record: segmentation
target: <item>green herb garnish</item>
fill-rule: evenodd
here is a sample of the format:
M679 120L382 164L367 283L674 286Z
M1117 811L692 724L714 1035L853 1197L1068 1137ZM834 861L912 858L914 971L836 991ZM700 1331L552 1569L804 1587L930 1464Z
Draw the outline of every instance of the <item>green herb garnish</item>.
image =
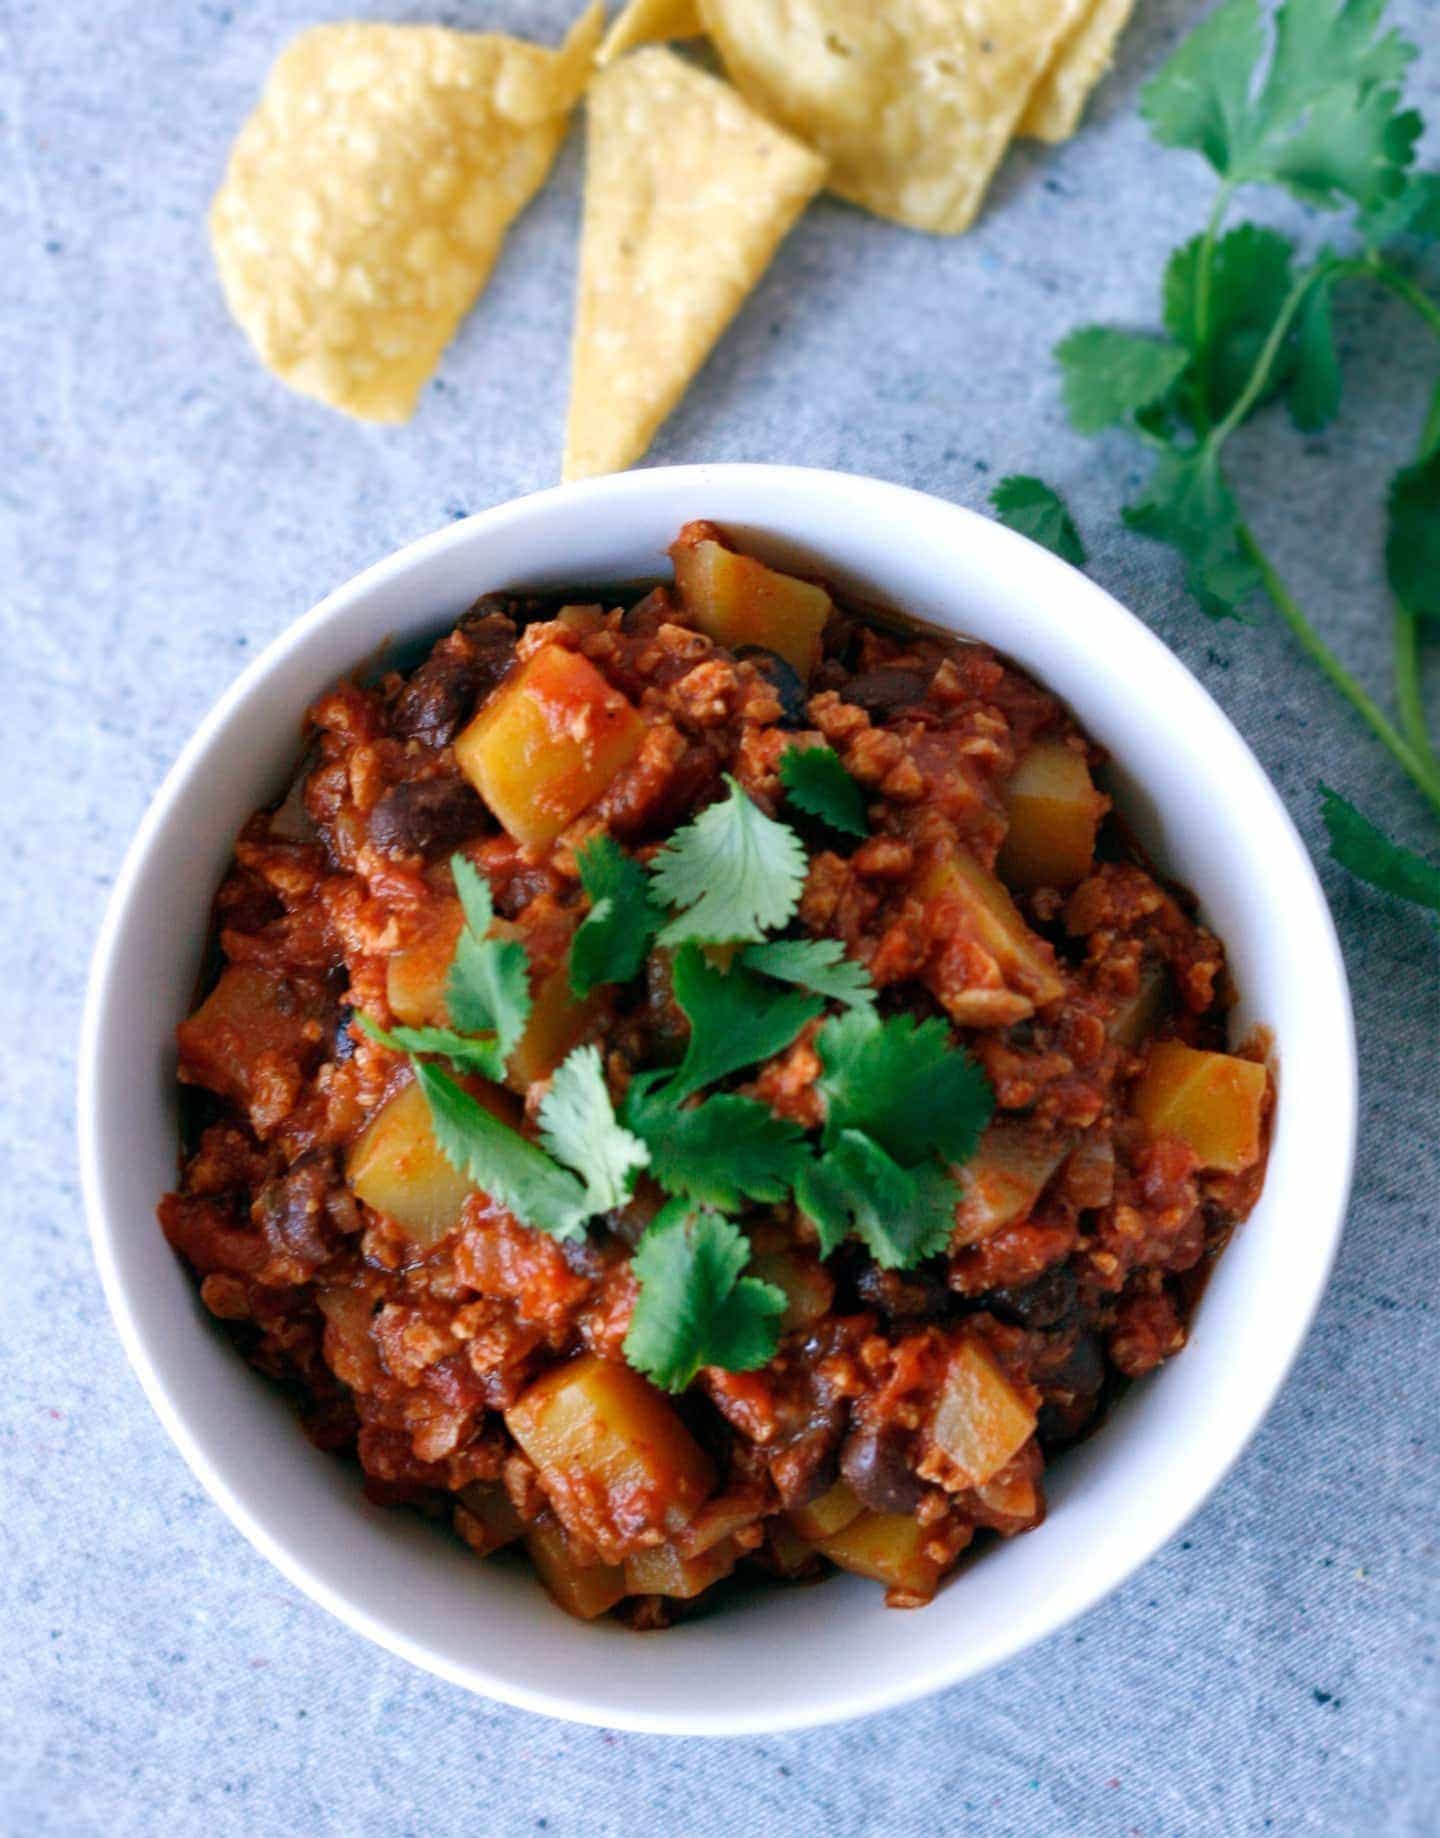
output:
M886 1268L907 1268L945 1249L953 1233L960 1193L952 1177L933 1160L912 1169L904 1168L869 1136L857 1130L842 1130L818 1161L806 1167L796 1188L797 1203L815 1225L823 1255L832 1252L852 1231L863 1240L879 1264Z
M749 969L840 1002L849 1007L873 1007L877 995L865 965L847 955L841 942L833 939L776 940L745 948L739 961Z
M629 1199L638 1171L649 1164L651 1154L645 1144L617 1121L604 1076L598 1049L592 1045L574 1048L557 1069L538 1111L541 1140L556 1160L575 1170L583 1182L588 1211L595 1215L622 1206Z
M1358 878L1378 890L1440 912L1440 869L1422 856L1395 843L1345 799L1322 784L1322 815L1329 836L1331 855Z
M770 1058L788 1048L805 1025L824 1011L823 999L802 992L778 993L774 985L736 964L723 971L709 963L698 944L681 945L672 965L672 986L676 1002L692 1024L686 1054L668 1089L676 1102L729 1075Z
M1085 565L1086 553L1078 529L1068 508L1060 494L1042 480L1027 475L1010 475L1000 481L990 495L990 501L1000 521L1010 528L1030 538L1076 567Z
M649 1147L653 1177L670 1193L727 1212L740 1210L747 1201L774 1203L783 1200L794 1186L811 1154L802 1128L774 1114L767 1105L738 1095L718 1095L695 1105L680 1105L661 1087L666 1073L653 1071L635 1077L623 1106L623 1122Z
M716 1365L731 1371L748 1371L763 1365L775 1354L786 1298L776 1286L742 1274L750 1258L749 1242L736 1224L719 1213L678 1200L665 1207L649 1225L633 1257L631 1269L640 1287L623 1349L629 1363L667 1391L683 1392L703 1365Z
M524 1031L531 1009L528 955L519 940L490 938L488 934L494 922L493 900L488 882L463 855L452 856L451 867L464 918L446 985L446 1005L455 1030L466 1035L493 1035L497 1069L490 1076L501 1077L505 1063Z
M569 963L571 992L582 999L600 984L628 982L639 973L654 937L664 922L664 914L651 902L645 870L622 850L607 834L598 833L576 852L576 864L591 908L572 939Z
M679 829L651 863L653 894L677 913L659 934L661 944L755 942L789 922L798 902L806 871L805 849L791 828L765 815L728 774L729 797L709 806L695 821Z
M1386 289L1440 339L1440 301L1409 271L1400 245L1440 241L1440 172L1410 170L1422 124L1400 93L1415 48L1383 24L1383 0L1284 0L1268 25L1257 0L1227 0L1193 32L1143 91L1141 111L1161 145L1195 151L1214 169L1220 183L1207 228L1172 257L1164 279L1162 313L1168 340L1096 326L1075 331L1058 346L1066 407L1081 433L1124 424L1154 455L1152 475L1123 515L1130 528L1173 547L1184 560L1187 585L1212 618L1237 617L1262 592L1308 654L1440 816L1440 765L1422 699L1419 660L1424 626L1440 616L1440 386L1433 393L1416 455L1390 484L1387 572L1393 599L1395 718L1387 714L1324 641L1263 550L1236 498L1227 469L1230 437L1267 403L1284 399L1297 426L1308 433L1328 425L1341 407L1342 373L1332 322L1337 288L1355 281ZM1301 260L1292 241L1271 227L1224 224L1238 190L1256 184L1282 187L1308 207L1349 214L1351 243ZM1379 868L1374 835L1361 846L1344 819L1336 853L1364 879L1385 873L1390 890L1426 903L1426 877ZM1338 807L1327 793L1327 824Z
M780 757L779 774L791 804L843 834L865 839L870 833L863 792L833 749L827 746L791 747Z
M883 1021L864 1011L829 1019L819 1030L815 1042L823 1067L818 1086L826 1102L825 1144L829 1148L845 1131L862 1131L902 1165L916 1164L935 1153L954 1165L971 1157L993 1108L993 1094L983 1072L967 1054L951 1045L948 1026L936 1017L919 1022L904 1014Z

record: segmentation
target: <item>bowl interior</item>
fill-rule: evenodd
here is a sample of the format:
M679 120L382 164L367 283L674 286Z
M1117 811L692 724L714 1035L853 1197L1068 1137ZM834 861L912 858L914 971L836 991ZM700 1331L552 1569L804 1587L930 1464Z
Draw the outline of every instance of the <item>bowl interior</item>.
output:
M197 1474L242 1530L295 1581L362 1632L456 1682L530 1708L618 1727L701 1733L767 1731L862 1713L950 1683L1010 1654L1088 1605L1147 1557L1192 1511L1242 1448L1296 1353L1332 1260L1347 1192L1354 1130L1354 1053L1344 978L1328 914L1304 849L1257 764L1202 689L1148 631L1082 575L989 521L912 492L847 477L771 467L703 467L639 473L542 494L451 527L358 577L294 627L256 661L207 719L158 796L123 869L97 953L82 1058L81 1147L97 1253L119 1329L153 1403ZM1058 692L1114 758L1121 801L1159 862L1200 895L1205 916L1226 942L1240 996L1234 1036L1261 1022L1274 1030L1279 1094L1269 1177L1261 1202L1216 1269L1186 1353L1129 1394L1102 1432L1052 1470L1050 1518L1037 1533L988 1550L921 1613L887 1612L875 1586L837 1577L817 1588L759 1593L657 1638L568 1620L519 1569L480 1563L432 1526L364 1504L354 1472L310 1448L282 1401L236 1358L155 1226L154 1203L175 1178L177 1130L172 1033L193 989L212 896L243 818L282 788L308 702L378 649L440 632L482 591L665 574L665 549L682 521L711 516L762 554L822 571L848 591L993 642Z

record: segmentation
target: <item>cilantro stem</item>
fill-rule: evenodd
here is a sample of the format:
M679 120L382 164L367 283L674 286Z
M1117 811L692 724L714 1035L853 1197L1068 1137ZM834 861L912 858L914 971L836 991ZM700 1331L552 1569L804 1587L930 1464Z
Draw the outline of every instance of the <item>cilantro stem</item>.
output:
M1238 527L1238 540L1259 570L1266 592L1302 649L1361 717L1438 813L1440 813L1440 770L1427 748L1420 752L1395 726L1317 634L1247 525L1242 522Z
M1440 767L1429 733L1421 690L1419 664L1419 622L1413 610L1397 600L1395 604L1394 627L1395 660L1394 665L1395 695L1402 733L1416 752L1433 765Z
M1236 189L1232 181L1226 181L1220 187L1202 239L1198 257L1196 277L1195 320L1196 347L1201 354L1202 373L1200 379L1199 398L1208 421L1210 393L1210 340L1213 262L1218 236Z
M1429 327L1436 337L1440 339L1440 306L1407 276L1388 264L1380 262L1346 263L1351 271L1363 273L1407 303Z

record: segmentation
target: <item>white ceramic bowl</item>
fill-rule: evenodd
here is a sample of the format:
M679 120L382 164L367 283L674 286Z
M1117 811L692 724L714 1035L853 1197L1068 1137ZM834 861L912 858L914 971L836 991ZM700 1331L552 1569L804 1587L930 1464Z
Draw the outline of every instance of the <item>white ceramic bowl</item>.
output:
M119 876L95 955L82 1047L79 1116L85 1190L96 1254L119 1333L152 1404L200 1481L246 1537L297 1585L357 1631L452 1682L538 1712L619 1728L687 1734L770 1732L870 1713L955 1683L1015 1653L1090 1606L1150 1557L1204 1500L1256 1429L1300 1347L1335 1253L1349 1189L1356 1118L1354 1037L1343 968L1327 909L1304 847L1256 760L1203 689L1143 625L1081 574L996 523L922 494L861 478L801 469L737 465L642 471L547 491L457 523L374 566L319 604L256 659L203 722L156 796ZM1044 1527L987 1552L918 1613L885 1610L878 1586L848 1578L756 1597L658 1637L567 1619L519 1569L483 1564L429 1523L364 1503L355 1473L305 1442L286 1403L244 1366L205 1311L155 1223L155 1201L176 1175L173 1031L193 989L212 898L242 819L280 790L295 759L302 714L315 695L386 644L438 634L484 590L632 579L666 571L664 549L684 520L710 516L771 560L801 560L851 591L993 642L1062 696L1118 763L1126 810L1166 869L1200 895L1206 919L1225 941L1240 994L1235 1037L1261 1022L1275 1032L1278 1100L1268 1180L1260 1203L1217 1267L1184 1354L1131 1391L1101 1432L1055 1467Z

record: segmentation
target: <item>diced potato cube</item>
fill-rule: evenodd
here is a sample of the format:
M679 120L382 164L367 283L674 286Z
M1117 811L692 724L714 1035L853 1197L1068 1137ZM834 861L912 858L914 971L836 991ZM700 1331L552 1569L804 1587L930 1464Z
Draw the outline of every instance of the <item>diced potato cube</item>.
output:
M918 1602L928 1601L934 1594L940 1580L941 1566L923 1549L930 1534L912 1516L863 1511L838 1532L816 1541L818 1549L840 1568L885 1584L889 1590Z
M527 1551L544 1585L561 1608L577 1618L592 1620L616 1605L627 1593L624 1569L618 1565L595 1563L584 1565L578 1563L563 1527L554 1519L544 1515L529 1526L525 1539Z
M564 962L532 981L532 1007L526 1026L507 1063L507 1083L523 1096L532 1082L550 1075L583 1036L606 1001L603 992L597 990L583 1000L576 998L570 989L568 962Z
M1084 754L1057 741L1037 743L1022 757L1005 790L1009 829L995 868L1001 880L1011 889L1025 893L1040 887L1072 888L1090 873L1093 862L1096 833L1107 803L1094 787Z
M277 973L246 964L229 964L200 1007L176 1029L182 1077L246 1106L258 1095L262 1061L298 1063L318 1051L325 1008L319 1000Z
M460 1507L457 1513L457 1527L468 1544L481 1555L486 1555L522 1537L525 1527L504 1486L496 1482L470 1482L459 1490Z
M692 1599L733 1570L738 1553L733 1541L725 1540L696 1555L687 1557L673 1544L645 1547L626 1558L624 1568L627 1591L632 1594L652 1594L681 1599Z
M859 1516L863 1509L861 1502L844 1480L837 1482L826 1492L805 1506L792 1511L789 1516L791 1524L802 1537L813 1542L818 1542L837 1533Z
M1041 1132L1020 1122L1002 1120L986 1128L975 1154L960 1172L964 1196L957 1210L957 1244L973 1244L1028 1216L1070 1150L1072 1138L1065 1134Z
M1020 1462L1011 1465L975 1490L978 1498L987 1511L997 1516L1017 1521L1034 1521L1040 1509L1040 1497L1035 1481Z
M456 761L508 833L527 848L544 848L599 797L642 748L647 725L632 704L583 656L555 644L542 648L509 677L455 742Z
M820 662L822 632L833 609L829 595L820 587L769 568L755 558L732 551L718 541L704 537L694 540L683 534L671 550L681 602L702 632L731 650L758 645L779 655L807 680Z
M1038 1007L1055 1000L1065 992L1050 945L1031 931L1003 885L964 848L956 847L936 856L919 878L917 889L923 898L943 903L944 917L993 958L1008 986Z
M446 989L450 967L463 923L463 914L457 899L437 906L429 917L425 933L412 944L391 954L386 965L387 1002L396 1020L406 1027L447 1026Z
M418 1084L410 1083L381 1107L350 1152L347 1170L348 1184L363 1202L401 1226L421 1247L432 1247L459 1225L462 1204L477 1188L445 1158L435 1140L426 1099Z
M1133 1097L1134 1111L1152 1135L1173 1135L1190 1146L1202 1168L1231 1173L1241 1172L1258 1161L1262 1146L1262 1113L1269 1078L1263 1065L1227 1054L1195 1050L1174 1039L1154 1043Z
M671 1538L682 1532L710 1491L714 1482L710 1462L664 1397L631 1368L587 1353L541 1376L505 1414L507 1427L535 1466L556 1513L572 1532L595 1546L605 1560L621 1560L644 1533L658 1531Z
M582 1001L571 994L567 960L547 969L532 967L532 1006L528 1022L507 1063L507 1083L523 1097L532 1081L548 1076L580 1040L604 1005L604 992L597 991ZM397 1020L408 1026L447 1026L446 988L452 959L463 920L458 902L448 902L437 910L429 930L412 945L392 955L387 964L387 1000ZM498 919L491 928L491 937L524 938L521 926Z
M747 1273L783 1290L787 1300L781 1323L783 1332L808 1325L828 1312L834 1297L834 1280L815 1256L794 1249L778 1248L755 1250Z
M1035 1431L1036 1416L977 1337L964 1338L953 1352L932 1421L930 1438L952 1466L946 1481L962 1488L982 1486L1011 1461Z

